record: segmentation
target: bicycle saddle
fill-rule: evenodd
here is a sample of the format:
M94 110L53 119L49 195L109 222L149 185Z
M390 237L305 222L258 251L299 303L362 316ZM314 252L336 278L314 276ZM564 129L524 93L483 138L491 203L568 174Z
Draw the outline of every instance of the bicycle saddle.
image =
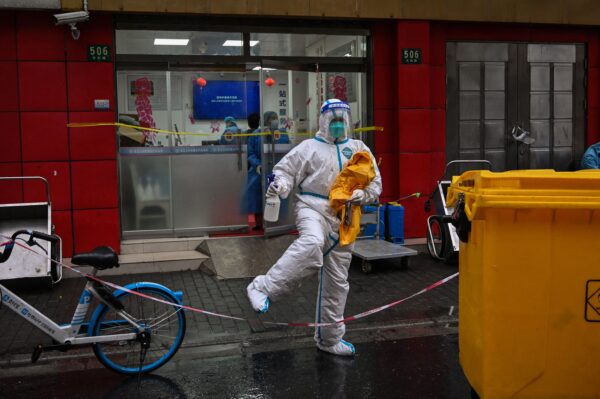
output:
M91 252L73 255L71 262L76 265L84 266L87 265L92 266L97 269L102 270L114 267L119 267L118 256L112 248L105 246L95 247Z

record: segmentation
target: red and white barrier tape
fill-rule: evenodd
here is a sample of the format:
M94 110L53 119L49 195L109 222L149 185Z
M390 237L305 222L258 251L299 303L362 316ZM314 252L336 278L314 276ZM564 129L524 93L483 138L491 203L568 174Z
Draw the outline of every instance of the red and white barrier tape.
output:
M396 306L408 300L430 291L452 280L460 274L458 272L434 283L411 295L401 299L373 309L351 316L345 318L336 322L322 323L275 322L263 321L263 324L265 324L294 327L326 327L357 320ZM80 271L72 267L51 259L51 261L80 275L110 287L116 289L151 300L180 308L190 311L221 318L242 321L248 321L247 319L213 312L171 302L150 296L140 292L131 290L116 284L102 280L96 277ZM25 245L19 243L15 241L15 245L23 248L45 259L49 258L45 255L37 252ZM10 238L0 235L4 238L8 238L10 240L1 244L0 248L12 242Z

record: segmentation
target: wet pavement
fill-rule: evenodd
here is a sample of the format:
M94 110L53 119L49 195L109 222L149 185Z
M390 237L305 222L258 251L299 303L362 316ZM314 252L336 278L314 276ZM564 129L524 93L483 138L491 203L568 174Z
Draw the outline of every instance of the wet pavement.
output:
M191 306L248 319L244 321L227 320L189 312L187 316L187 330L184 346L195 346L209 344L236 342L254 337L310 336L313 329L298 327L294 328L268 325L263 321L294 322L313 321L318 283L316 277L308 278L296 292L280 301L272 304L268 313L264 315L258 315L251 309L244 290L251 279L218 280L199 271L173 272L106 277L107 280L123 285L133 281L151 281L163 284L174 290L182 290L184 294L184 303ZM457 271L457 267L433 261L425 252L411 258L407 268L403 269L398 261L391 260L374 263L373 272L369 274L361 273L360 263L352 263L349 276L350 290L345 314L349 316L368 310L413 294L428 285ZM388 326L400 323L429 322L451 317L457 318L458 284L456 279L426 294L407 301L399 306L348 324L348 328L363 328ZM49 338L9 310L0 308L0 323L2 327L0 343L0 371L15 361L27 361L34 346L38 344L50 344ZM84 284L84 279L67 279L51 290L20 290L16 291L22 298L57 322L65 323L70 321ZM55 352L49 356L61 355ZM42 359L48 355L44 352Z
M270 350L269 345L251 349L243 348L239 353L213 357L200 355L192 350L181 350L173 361L154 373L139 380L135 377L126 378L101 368L66 372L61 371L13 378L0 378L0 397L9 398L125 398L299 398L470 398L470 388L458 364L457 337L455 333L444 334L439 328L433 335L410 338L356 343L357 354L356 358L341 358L320 352L307 342L301 345L281 350ZM68 362L62 370L70 369Z
M22 319L0 307L0 398L265 398L459 398L468 397L469 388L457 361L458 280L454 280L431 291L385 311L347 324L346 339L355 344L358 354L355 359L342 359L317 351L314 346L312 328L272 326L264 321L313 321L318 282L316 277L308 278L296 292L271 306L267 315L257 315L249 306L244 290L250 279L220 280L197 271L107 277L106 279L121 285L134 281L154 281L183 292L185 303L195 307L244 318L245 321L226 320L195 313L187 312L187 333L182 347L171 362L138 384L137 378L125 378L103 368L88 347L65 352L46 352L35 365L30 364L31 348L38 343L48 344L50 340ZM399 259L373 263L373 273L362 274L359 263L353 263L349 274L350 290L345 315L350 316L408 296L457 271L457 267L435 262L424 252L412 258L407 268L403 268ZM27 301L58 322L69 322L84 284L83 279L68 279L52 290L29 289L16 291Z

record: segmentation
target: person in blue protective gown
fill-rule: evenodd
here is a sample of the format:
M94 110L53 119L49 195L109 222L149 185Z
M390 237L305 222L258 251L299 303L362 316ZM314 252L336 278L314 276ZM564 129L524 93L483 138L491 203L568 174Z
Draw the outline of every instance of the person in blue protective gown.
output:
M265 142L270 144L274 137L275 140L275 144L286 144L290 142L288 134L278 134L281 133L286 133L286 130L279 127L279 118L275 112L271 111L266 111L263 116L263 121L264 125L263 132L268 132L272 133L272 136L265 136Z
M582 169L600 169L600 141L590 146L585 152L583 156L581 161L581 165Z
M234 117L228 115L224 120L226 126L224 131L219 141L219 144L237 144L241 141L239 136L233 136L233 135L241 133L241 129L238 126Z
M315 327L316 348L336 355L351 356L355 353L353 345L343 340L346 325L336 322L342 320L349 287L347 280L353 245L339 246L339 229L341 221L329 203L329 192L339 173L355 153L364 151L370 154L376 177L363 189L354 189L350 201L357 204L373 203L377 200L382 190L381 177L374 158L369 149L362 141L348 138L351 125L349 105L337 99L331 99L322 104L318 131L315 138L304 140L285 155L273 168L274 180L267 189L267 196L277 195L285 199L297 187L295 211L299 236L266 274L257 276L247 287L247 295L254 310L261 313L267 311L271 300L275 301L297 288L303 279L314 273L319 273L319 284L316 313L316 322L334 324Z
M247 140L247 181L242 202L242 213L247 214L253 214L255 219L255 225L252 230L261 230L263 227L263 209L262 192L261 177L262 173L261 148L261 136L249 136ZM260 116L256 113L248 115L248 133L260 133Z

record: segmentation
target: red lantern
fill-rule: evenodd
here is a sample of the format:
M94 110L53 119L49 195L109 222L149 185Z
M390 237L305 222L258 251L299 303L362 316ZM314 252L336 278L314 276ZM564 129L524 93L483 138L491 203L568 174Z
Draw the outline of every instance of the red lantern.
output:
M202 87L206 86L207 82L204 78L200 77L198 77L195 82L201 87Z
M266 78L264 82L268 87L269 85L269 87L274 85L275 84L275 80L273 78L269 77L267 79Z

